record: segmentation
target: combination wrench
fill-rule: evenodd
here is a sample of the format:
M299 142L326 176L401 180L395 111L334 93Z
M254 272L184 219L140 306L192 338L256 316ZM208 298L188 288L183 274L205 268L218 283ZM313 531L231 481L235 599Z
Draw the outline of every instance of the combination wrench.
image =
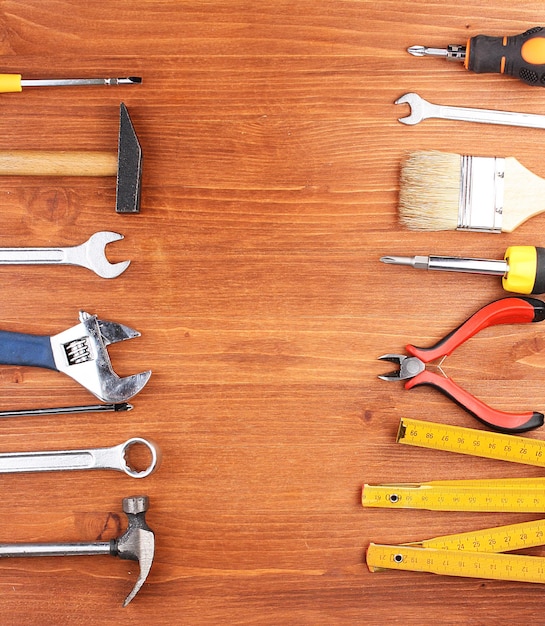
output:
M545 129L545 115L541 115L497 110L470 108L432 104L415 93L407 93L396 100L394 104L408 104L410 108L410 115L398 119L399 122L409 125L414 125L426 119L435 118L451 120L515 126Z
M103 469L123 472L133 478L143 478L148 476L156 470L160 462L160 451L154 444L144 438L134 437L119 445L107 448L34 452L26 452L4 453L0 454L0 473L47 472L51 471ZM130 448L139 444L145 446L150 454L151 458L147 468L140 470L133 467L128 458Z

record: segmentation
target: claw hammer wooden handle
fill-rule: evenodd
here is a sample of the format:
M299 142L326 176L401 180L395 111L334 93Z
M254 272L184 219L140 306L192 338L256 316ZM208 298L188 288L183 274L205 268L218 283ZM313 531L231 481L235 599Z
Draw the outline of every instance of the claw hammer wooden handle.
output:
M118 154L94 151L37 151L13 150L13 151L0 151L0 175L31 175L54 176L116 176L118 171Z

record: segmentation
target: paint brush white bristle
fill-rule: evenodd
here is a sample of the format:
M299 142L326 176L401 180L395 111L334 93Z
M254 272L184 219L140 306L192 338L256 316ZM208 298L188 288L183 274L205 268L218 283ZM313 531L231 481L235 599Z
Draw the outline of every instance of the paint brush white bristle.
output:
M460 170L461 156L456 154L434 151L419 151L410 154L402 167L399 200L399 214L401 223L409 229L418 230L453 230L457 229L461 179Z
M434 151L418 151L410 154L402 167L399 202L399 215L401 223L409 229L429 231L467 229L487 231L495 229L494 217L477 220L478 226L463 224L460 215L464 212L470 215L480 207L483 191L488 196L486 200L492 204L497 203L496 214L500 214L502 232L511 232L528 219L545 211L545 180L524 167L513 157L502 159L503 173L495 181L485 180L475 174L465 189L463 188L462 159L493 163L496 158L463 157L457 154Z

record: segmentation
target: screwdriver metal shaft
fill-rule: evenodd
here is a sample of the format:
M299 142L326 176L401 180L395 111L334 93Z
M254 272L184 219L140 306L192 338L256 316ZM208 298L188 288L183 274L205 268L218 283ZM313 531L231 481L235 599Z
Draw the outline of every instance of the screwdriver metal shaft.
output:
M509 272L509 264L504 260L492 260L473 258L454 257L446 256L415 256L411 257L397 256L385 256L380 259L382 263L409 266L419 269L446 271L502 276Z
M142 84L142 78L138 77L127 77L125 78L96 78L52 79L21 79L21 87L32 87L55 86L75 86L98 85L117 85Z
M460 61L464 61L466 54L466 46L450 44L445 48L436 48L419 45L412 46L407 49L407 52L414 56L421 57L427 56L443 58L447 60Z
M21 417L42 416L46 415L69 414L76 414L90 412L123 412L132 410L133 406L125 402L123 403L87 405L59 407L13 410L0 411L0 418Z

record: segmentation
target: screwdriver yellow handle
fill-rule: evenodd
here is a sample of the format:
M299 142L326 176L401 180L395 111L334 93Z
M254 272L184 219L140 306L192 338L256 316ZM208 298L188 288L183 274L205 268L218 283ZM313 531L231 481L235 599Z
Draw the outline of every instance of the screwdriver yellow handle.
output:
M0 74L0 93L18 92L22 92L21 78L22 78L20 74Z
M503 288L507 291L524 294L540 294L545 293L545 249L532 246L512 246L507 249L505 253L504 258L508 265L508 270L502 279Z

